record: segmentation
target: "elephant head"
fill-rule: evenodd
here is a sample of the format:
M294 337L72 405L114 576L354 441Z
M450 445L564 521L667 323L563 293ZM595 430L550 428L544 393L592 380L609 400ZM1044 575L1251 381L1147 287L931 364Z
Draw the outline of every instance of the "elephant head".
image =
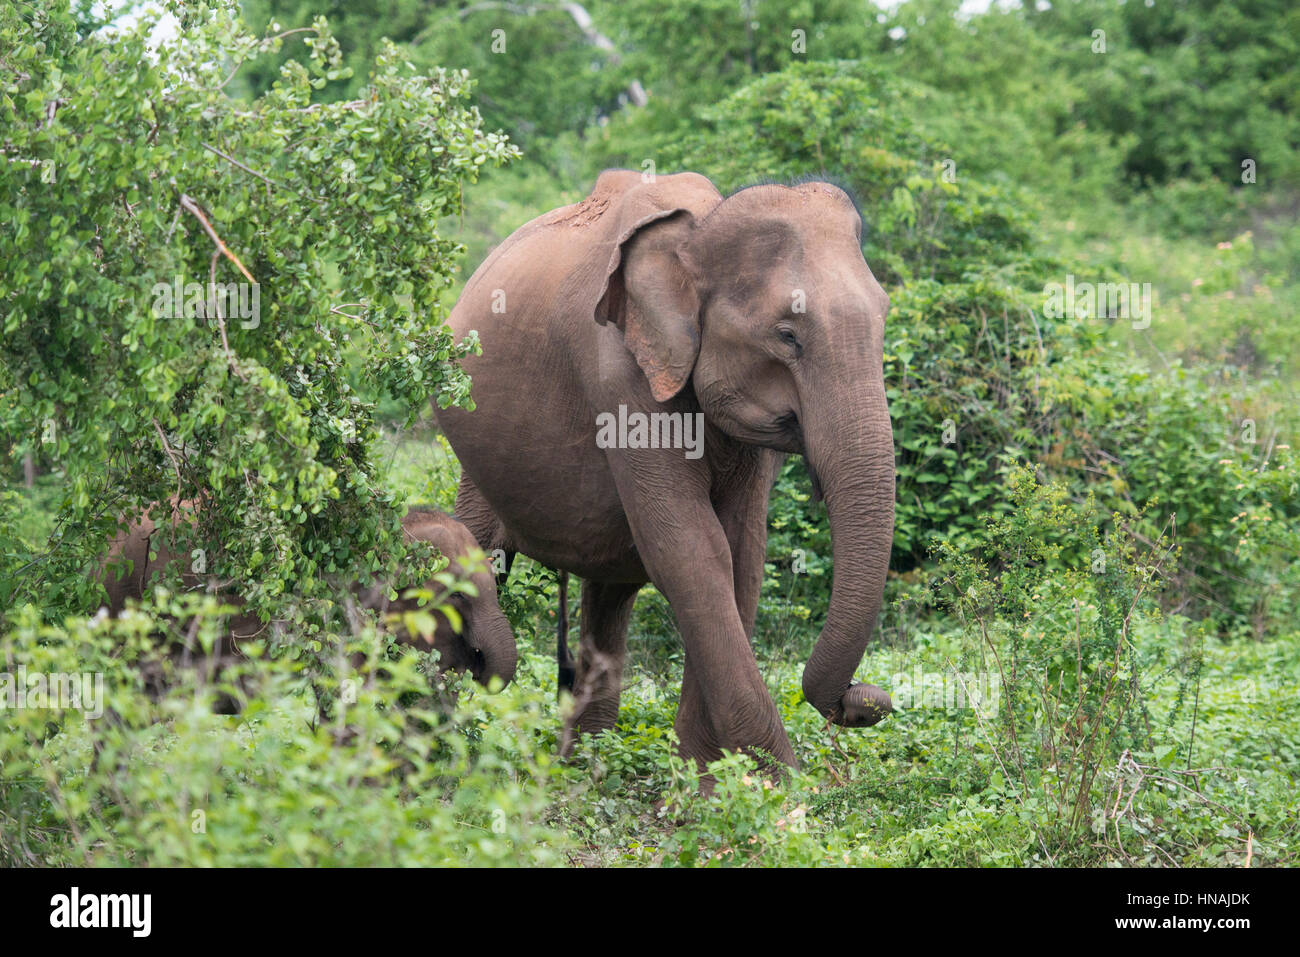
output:
M513 629L498 604L496 580L486 560L474 560L483 554L476 540L463 524L439 510L414 508L403 519L403 530L408 539L430 543L451 562L450 571L474 584L476 595L457 593L447 599L461 617L461 629L457 632L443 614L436 615L436 629L430 641L439 654L439 666L445 670L469 670L476 680L486 686L494 677L507 684L513 679L517 663L517 650ZM419 604L416 598L402 598L386 606L388 611L412 611ZM382 607L377 589L363 595L363 602L370 607Z
M437 626L430 643L440 652L440 667L445 670L469 670L477 680L486 685L494 676L507 684L513 677L518 659L512 627L498 606L495 576L480 562L476 566L469 556L480 553L477 543L466 527L450 516L433 509L411 509L401 521L408 540L428 542L450 559L452 572L473 582L477 595L457 594L448 599L463 620L459 633L442 614L436 615ZM111 615L120 614L127 599L144 599L150 579L174 562L180 565L182 587L189 590L205 588L205 579L186 568L184 553L178 551L168 527L157 527L151 519L143 517L111 542L101 570ZM252 614L235 614L227 622L228 634L221 639L220 660L238 659L238 641L260 635L266 627ZM387 602L385 586L354 586L361 605L382 611L409 611L419 606L416 598ZM177 521L195 521L192 505L182 502L177 511ZM419 640L403 633L403 640L413 644ZM237 607L243 603L235 596L226 596Z
M895 464L892 431L882 371L883 328L890 301L865 262L861 249L861 219L850 197L828 182L752 186L723 199L703 176L682 174L627 188L599 259L607 264L594 309L596 321L616 325L644 373L656 401L666 403L689 390L711 424L740 442L805 456L817 495L826 502L833 542L833 589L825 624L802 678L805 696L826 718L848 727L873 724L891 710L888 696L878 688L852 682L880 610L893 533Z

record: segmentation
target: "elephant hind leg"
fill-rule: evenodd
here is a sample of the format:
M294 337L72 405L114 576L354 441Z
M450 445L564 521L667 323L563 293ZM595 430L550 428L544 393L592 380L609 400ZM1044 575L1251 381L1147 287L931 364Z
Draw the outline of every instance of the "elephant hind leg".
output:
M626 635L636 596L641 586L633 584L583 581L580 620L580 653L574 690L573 708L566 720L561 743L561 755L567 757L578 734L588 732L595 734L614 727L618 716L623 669L626 657Z

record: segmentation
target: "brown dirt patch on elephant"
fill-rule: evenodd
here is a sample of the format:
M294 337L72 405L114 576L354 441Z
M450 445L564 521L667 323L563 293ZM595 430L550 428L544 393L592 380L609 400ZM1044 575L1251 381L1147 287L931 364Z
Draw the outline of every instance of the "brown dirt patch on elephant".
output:
M589 226L601 218L610 205L609 197L601 197L589 196L576 206L563 209L545 223L548 225L557 225L566 224L572 227L578 227Z

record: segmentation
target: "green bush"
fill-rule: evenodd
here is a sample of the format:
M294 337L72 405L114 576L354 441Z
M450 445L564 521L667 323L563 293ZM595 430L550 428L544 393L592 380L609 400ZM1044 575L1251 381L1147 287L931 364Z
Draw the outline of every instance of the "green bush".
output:
M1151 372L1130 362L1096 356L1045 383L1045 389L1073 413L1062 418L1061 442L1044 461L1080 491L1091 487L1108 507L1133 515L1145 512L1139 531L1150 539L1163 534L1181 547L1180 568L1167 602L1173 609L1198 617L1210 616L1224 631L1244 630L1259 635L1287 627L1300 606L1300 575L1292 559L1300 545L1300 485L1291 448L1267 428L1267 417L1252 417L1248 393L1224 378L1175 367L1164 373Z
M558 864L571 841L548 823L553 805L577 798L553 759L554 735L540 695L517 686L502 694L484 695L468 682L432 678L431 654L394 646L370 627L344 642L337 669L311 678L284 661L268 660L262 644L245 645L252 660L225 674L217 684L205 683L202 669L178 670L166 695L154 702L144 692L137 664L154 646L154 632L167 615L192 620L203 643L209 645L223 624L214 600L160 596L157 603L117 620L70 620L63 626L42 625L31 608L21 612L6 642L6 669L12 673L92 675L102 680L103 717L39 707L8 709L0 733L0 864L273 866ZM241 676L253 682L238 718L211 714L212 695L221 688L234 691ZM319 720L310 687L339 699L333 721Z
M990 790L1016 805L994 819L1003 828L1018 818L1032 826L1035 847L1050 861L1087 859L1096 854L1116 860L1168 861L1190 836L1194 854L1218 855L1244 850L1246 814L1235 801L1230 825L1214 806L1231 768L1192 772L1204 674L1204 631L1181 619L1172 642L1155 598L1174 571L1177 550L1164 538L1149 540L1134 530L1138 523L1115 516L1107 523L1092 502L1077 506L1062 485L1040 485L1026 469L1010 474L1010 513L991 522L986 542L972 553L945 546L937 589L962 623L966 642L958 670L997 677L992 709L975 705L979 731L997 768L990 771ZM1159 814L1183 813L1182 827L1163 831L1150 825ZM1231 765L1242 753L1235 748L1222 764ZM1232 840L1214 847L1213 836Z
M878 279L887 286L914 279L958 281L968 272L1005 267L1012 275L1023 274L1030 259L1032 233L1017 191L959 175L951 182L944 163L953 153L946 145L930 141L909 118L913 105L925 92L881 69L858 61L798 63L752 81L714 106L696 106L690 129L674 139L648 141L640 125L648 122L641 113L610 125L606 142L595 144L600 164L641 168L648 157L659 171L704 170L724 193L764 178L782 181L807 175L827 175L847 186L855 195L864 214L864 252Z
M178 9L180 34L151 50L151 16L130 27L80 24L63 3L41 3L0 9L0 101L8 117L0 142L0 215L14 227L0 236L0 256L13 265L0 276L0 421L26 446L40 446L66 488L54 537L26 560L5 550L6 609L33 599L50 621L98 606L103 591L89 571L119 519L171 498L201 501L201 518L186 549L203 548L208 575L237 585L249 608L299 625L306 641L336 613L335 588L370 572L395 570L402 559L399 507L376 483L374 408L347 383L345 354L361 357L373 390L395 401L408 421L429 402L469 404L469 382L456 364L478 344L452 341L440 302L457 246L438 231L437 220L458 208L462 180L518 153L500 135L484 133L460 72L414 76L390 47L381 52L360 99L321 104L315 94L346 75L339 47L323 20L286 36L254 37L241 26L232 3ZM232 98L225 84L248 61L279 52L286 42L298 45L271 89L252 101ZM240 284L238 302L207 301L213 284Z

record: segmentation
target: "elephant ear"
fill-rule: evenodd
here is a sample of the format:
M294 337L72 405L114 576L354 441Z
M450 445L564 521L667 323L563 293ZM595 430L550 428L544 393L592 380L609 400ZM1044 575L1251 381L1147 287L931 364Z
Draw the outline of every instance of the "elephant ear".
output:
M603 265L594 308L594 318L599 324L614 323L647 378L655 400L663 403L679 393L688 381L698 355L700 342L700 276L692 259L688 242L696 222L722 199L711 183L697 174L662 175L647 183L636 172L612 171L601 175L589 201L612 192L598 227L602 232L594 259Z

